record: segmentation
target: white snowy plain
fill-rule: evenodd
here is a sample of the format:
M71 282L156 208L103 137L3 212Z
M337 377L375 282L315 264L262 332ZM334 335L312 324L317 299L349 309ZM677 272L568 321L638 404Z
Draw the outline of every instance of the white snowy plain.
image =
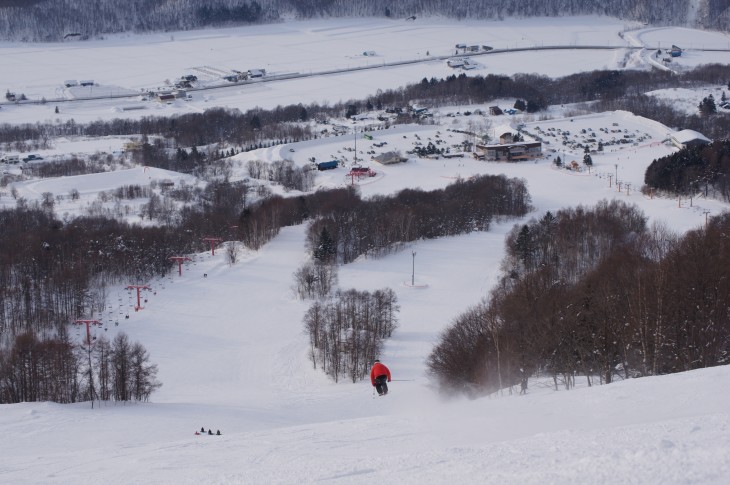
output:
M488 232L414 243L398 253L377 259L364 258L340 268L340 287L367 290L391 287L399 297L400 327L386 345L381 359L393 370L390 395L376 398L368 381L334 383L311 365L301 319L310 302L296 300L291 289L293 272L307 259L303 226L286 228L259 252L245 252L239 263L227 265L223 252L194 254L179 277L177 271L150 283L143 310L134 312L135 296L120 287L112 290L102 326L91 331L111 337L120 330L144 344L159 369L160 389L147 404L82 403L71 405L27 403L0 406L0 483L15 484L200 484L338 483L679 484L726 484L730 479L730 368L726 366L589 387L557 391L545 379L531 379L528 395L506 392L481 399L443 398L428 380L424 361L451 320L486 295L498 276L505 235L517 221L496 222ZM458 178L487 172L526 179L536 210L524 220L566 207L614 198L637 204L652 222L662 222L681 232L701 227L706 216L726 211L727 205L707 199L679 200L645 196L638 192L648 163L675 150L664 142L672 129L627 113L618 112L543 121L525 120L528 133L553 127L580 137L581 130L620 129L647 136L641 144L614 146L595 156L591 173L555 169L550 158L519 164L485 163L468 158L445 160L410 159L406 164L385 167L369 162L378 176L358 181L362 195L389 194L405 187L440 188ZM82 194L79 201L58 201L56 214L80 214L99 191L122 185L162 179L183 180L187 176L139 166L122 172L17 183L19 195L36 200L44 191L62 195L74 187ZM235 156L234 178L245 177L248 159L276 160L286 157L301 165L310 157L348 156L355 137L335 137L277 147ZM449 128L465 128L473 118L448 115L441 109L433 126L406 126L375 132L373 142L358 138L358 152L381 140L402 151L412 148L415 135L457 143L463 139ZM349 183L342 168L318 175L317 187L338 187ZM594 31L616 31L620 24L609 19L582 18L572 21ZM466 38L458 23L444 21L443 45ZM570 35L565 29L549 28L551 21L565 27L569 19L540 19L546 35ZM314 23L320 31L353 28L351 23L336 21ZM12 107L15 120L33 119L35 106ZM358 86L339 86L334 95L361 96ZM567 160L582 160L582 152L561 148L556 152ZM302 85L293 82L279 91L294 99ZM120 141L86 141L100 151ZM221 431L222 436L194 435L201 428ZM0 206L15 204L7 192L0 194ZM113 117L115 113L93 109L88 116ZM231 34L210 31L210 43ZM134 37L117 41L120 49L137 41ZM505 122L505 117L488 120L492 127ZM350 45L349 51L363 50L362 42ZM414 267L416 287L409 286ZM625 184L619 192L615 177ZM580 70L574 63L564 69Z

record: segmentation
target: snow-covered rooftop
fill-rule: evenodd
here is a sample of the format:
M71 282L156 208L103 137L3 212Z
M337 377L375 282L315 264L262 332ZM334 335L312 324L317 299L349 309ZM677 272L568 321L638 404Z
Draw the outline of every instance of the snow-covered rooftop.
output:
M685 129L676 132L671 135L677 142L682 144L687 143L691 141L702 141L708 143L712 142L702 134L694 130L689 129Z

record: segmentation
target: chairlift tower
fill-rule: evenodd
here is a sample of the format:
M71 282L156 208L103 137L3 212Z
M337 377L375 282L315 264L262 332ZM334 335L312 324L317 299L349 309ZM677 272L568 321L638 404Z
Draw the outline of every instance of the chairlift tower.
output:
M86 324L86 331L87 335L86 338L86 342L90 349L91 343L90 330L90 326L93 325L101 326L101 322L99 320L85 319L78 319L73 322L75 325L79 325Z
M222 242L222 238L208 237L202 239L206 241L210 242L211 248L211 255L215 257L215 245L218 243Z
M125 288L128 289L136 289L137 297L137 304L135 307L135 311L142 309L140 299L140 291L143 289L147 290L151 290L150 286L144 285L129 285Z
M179 271L179 276L182 276L182 266L185 261L191 261L193 260L188 257L184 256L174 256L167 258L169 259L177 262L178 263Z

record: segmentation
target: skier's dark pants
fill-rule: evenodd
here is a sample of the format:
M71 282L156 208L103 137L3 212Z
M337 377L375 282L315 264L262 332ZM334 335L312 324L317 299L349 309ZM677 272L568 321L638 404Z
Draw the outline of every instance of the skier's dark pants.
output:
M387 379L387 375L380 375L382 376L378 376L375 380L375 384L376 390L379 395L384 395L388 393Z

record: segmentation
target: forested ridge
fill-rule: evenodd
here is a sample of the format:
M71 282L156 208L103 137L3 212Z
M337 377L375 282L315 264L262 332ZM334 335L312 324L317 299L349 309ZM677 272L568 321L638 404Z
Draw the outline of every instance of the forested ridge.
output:
M700 195L730 202L730 140L719 140L705 146L689 147L667 156L654 160L647 170L645 177L645 183L650 187L669 193L689 196Z
M502 19L509 16L526 17L539 17L594 14L665 25L685 25L693 21L692 27L727 29L730 24L730 10L726 2L718 0L701 0L697 13L691 10L689 0L604 0L403 0L396 2L388 0L130 0L123 2L108 0L36 0L30 1L0 0L0 38L6 40L43 41L59 41L69 36L87 38L111 33L183 30L280 21L284 18L293 16L300 19L327 17L385 17L401 19L432 15L460 19Z

